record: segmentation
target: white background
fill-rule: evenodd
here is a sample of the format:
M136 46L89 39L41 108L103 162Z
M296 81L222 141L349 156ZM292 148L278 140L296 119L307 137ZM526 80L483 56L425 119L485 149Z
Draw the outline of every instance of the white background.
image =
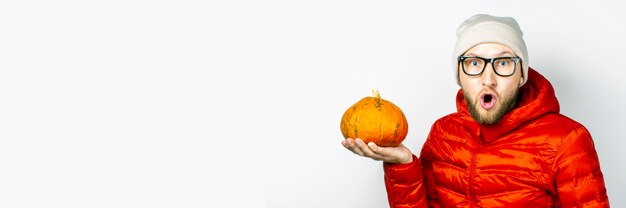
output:
M364 1L130 1L75 1L20 1L16 3L0 3L0 207L368 207L387 207L381 163L355 156L340 145L339 121L345 109L377 87L383 96L403 109L411 126L405 145L418 154L432 122L456 110L453 99L459 87L453 82L450 62L457 26L469 16L478 13L515 17L521 26L529 49L530 64L552 82L560 102L562 113L584 124L593 134L612 207L625 207L626 175L623 134L626 115L623 105L626 99L624 51L626 47L625 4L617 1L595 1L591 4L580 1Z

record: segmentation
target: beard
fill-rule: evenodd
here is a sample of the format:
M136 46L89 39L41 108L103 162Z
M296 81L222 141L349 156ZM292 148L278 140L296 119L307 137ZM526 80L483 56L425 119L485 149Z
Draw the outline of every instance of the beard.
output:
M474 120L481 124L485 124L489 125L494 124L501 120L509 111L515 107L518 98L519 88L516 88L512 96L505 98L496 100L497 104L494 109L491 110L494 112L489 112L481 113L478 108L481 107L479 103L480 103L479 98L476 100L471 100L469 96L463 90L463 94L467 104L470 114Z

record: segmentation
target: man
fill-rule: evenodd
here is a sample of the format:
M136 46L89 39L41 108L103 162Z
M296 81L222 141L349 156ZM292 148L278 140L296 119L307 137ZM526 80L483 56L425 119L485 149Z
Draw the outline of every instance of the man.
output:
M584 126L559 113L559 105L551 85L544 77L529 67L527 49L518 24L513 18L484 15L475 15L466 20L457 30L458 39L453 53L454 79L461 87L456 97L457 111L438 120L434 123L418 159L402 144L397 147L380 147L372 143L366 144L360 139L345 139L341 144L356 154L384 162L385 181L390 207L610 207L598 159L591 136Z

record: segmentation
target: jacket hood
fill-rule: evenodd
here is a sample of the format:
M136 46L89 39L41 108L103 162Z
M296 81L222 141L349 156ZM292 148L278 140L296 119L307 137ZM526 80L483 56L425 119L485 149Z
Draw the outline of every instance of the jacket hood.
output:
M507 113L501 120L494 124L488 125L482 125L475 121L470 115L466 101L463 96L462 89L458 91L456 98L457 113L464 124L477 141L481 143L491 143L496 139L522 125L526 122L534 119L546 114L553 113L559 113L560 107L552 86L547 79L533 69L529 67L528 76L528 81L519 90L517 105Z

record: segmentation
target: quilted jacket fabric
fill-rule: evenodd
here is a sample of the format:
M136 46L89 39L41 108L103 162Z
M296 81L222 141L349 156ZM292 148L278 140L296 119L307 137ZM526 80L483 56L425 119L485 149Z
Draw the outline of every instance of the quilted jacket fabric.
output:
M525 208L540 207L609 207L605 186L596 151L591 136L585 127L573 120L559 113L559 105L551 84L541 75L530 68L528 81L521 89L518 104L495 125L481 125L474 121L468 111L462 92L458 92L456 99L457 111L438 120L434 124L422 149L420 158L414 157L414 162L406 164L392 164L384 163L385 181L390 207L521 207Z

